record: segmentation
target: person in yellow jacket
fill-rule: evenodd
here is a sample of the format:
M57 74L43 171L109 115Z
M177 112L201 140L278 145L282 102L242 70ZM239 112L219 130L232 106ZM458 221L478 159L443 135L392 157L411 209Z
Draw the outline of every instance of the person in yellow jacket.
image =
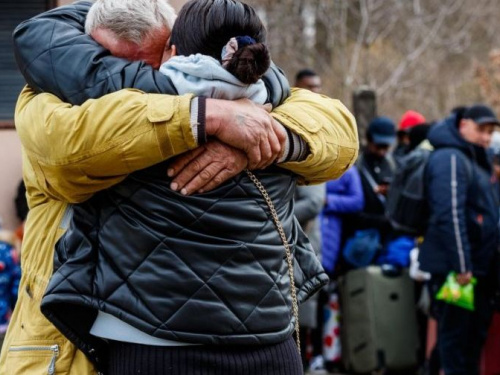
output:
M26 224L22 258L23 271L18 300L1 353L0 374L45 374L53 358L57 359L58 374L94 374L93 367L84 355L47 321L40 311L40 302L52 274L54 245L64 231L64 215L68 204L82 202L97 192L122 181L129 173L155 164L194 147L189 117L190 95L178 97L124 90L95 100L90 100L81 106L70 106L51 94L36 94L27 87L20 96L16 110L16 125L23 147L23 170L30 210ZM295 90L286 102L272 113L273 117L303 137L310 147L310 153L306 160L282 165L302 176L306 182L321 182L340 176L357 158L357 134L354 119L340 102L302 90ZM58 353L50 349L58 344ZM97 118L100 127L93 125Z
M23 259L23 277L21 282L18 302L1 355L0 374L26 374L53 373L57 361L57 374L95 374L94 370L88 359L46 320L39 310L40 302L52 273L54 244L64 231L68 204L83 202L97 192L122 181L132 172L155 164L196 147L190 120L191 95L177 97L124 90L75 106L67 104L50 94L37 94L27 87L20 96L16 110L16 124L23 146L23 170L30 210L26 225ZM353 118L340 102L301 90L294 90L290 98L273 112L272 117L300 136L309 146L309 154L304 161L287 163L280 166L301 175L304 183L316 183L340 176L355 160L358 148L356 127ZM249 104L223 102L224 112L212 118L214 122L230 124L239 115L244 114L257 122L264 122L265 115Z

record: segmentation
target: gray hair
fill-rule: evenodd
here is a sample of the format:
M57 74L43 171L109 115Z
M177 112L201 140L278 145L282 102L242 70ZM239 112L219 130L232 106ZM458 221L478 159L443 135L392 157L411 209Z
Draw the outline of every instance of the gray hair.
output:
M85 27L86 34L90 34L98 28L108 29L115 34L117 38L140 44L144 39L148 35L155 29L165 27L171 31L176 18L175 10L168 2L168 0L96 0L89 10L86 20Z

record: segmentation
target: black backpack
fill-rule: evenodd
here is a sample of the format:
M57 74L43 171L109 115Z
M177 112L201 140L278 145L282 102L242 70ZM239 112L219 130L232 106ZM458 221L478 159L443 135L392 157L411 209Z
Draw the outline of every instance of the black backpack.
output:
M421 235L425 231L429 215L429 210L425 190L425 176L427 163L432 151L428 149L421 148L417 148L402 159L401 166L396 172L388 193L386 208L386 214L394 229L412 235Z
M411 235L423 235L426 229L430 213L426 193L426 169L429 158L433 151L427 148L419 147L413 151L402 159L401 168L396 171L394 179L390 187L387 198L386 210L386 214L394 229L401 232ZM465 155L459 153L464 160L469 177L473 175L472 165Z

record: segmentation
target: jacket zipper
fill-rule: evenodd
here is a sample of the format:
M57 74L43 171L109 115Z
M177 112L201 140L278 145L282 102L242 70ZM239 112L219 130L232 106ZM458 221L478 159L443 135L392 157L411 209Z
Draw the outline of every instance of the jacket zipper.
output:
M52 356L51 361L49 365L47 374L50 375L54 375L55 373L55 368L56 358L58 357L59 353L59 345L54 345L50 346L26 346L10 347L9 350L10 352L14 352L37 351L52 351Z

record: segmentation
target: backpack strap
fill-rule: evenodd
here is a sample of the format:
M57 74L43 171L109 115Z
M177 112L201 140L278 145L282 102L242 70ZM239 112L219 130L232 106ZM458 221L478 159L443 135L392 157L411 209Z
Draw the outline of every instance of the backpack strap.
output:
M361 173L366 179L373 190L375 193L375 191L378 186L378 185L369 171L366 167L364 163L364 158L359 161L358 167ZM386 201L386 197L381 194L376 193L377 198L378 198L384 205Z
M385 158L389 165L392 171L394 174L397 169L397 165L395 160L392 154L387 154Z

